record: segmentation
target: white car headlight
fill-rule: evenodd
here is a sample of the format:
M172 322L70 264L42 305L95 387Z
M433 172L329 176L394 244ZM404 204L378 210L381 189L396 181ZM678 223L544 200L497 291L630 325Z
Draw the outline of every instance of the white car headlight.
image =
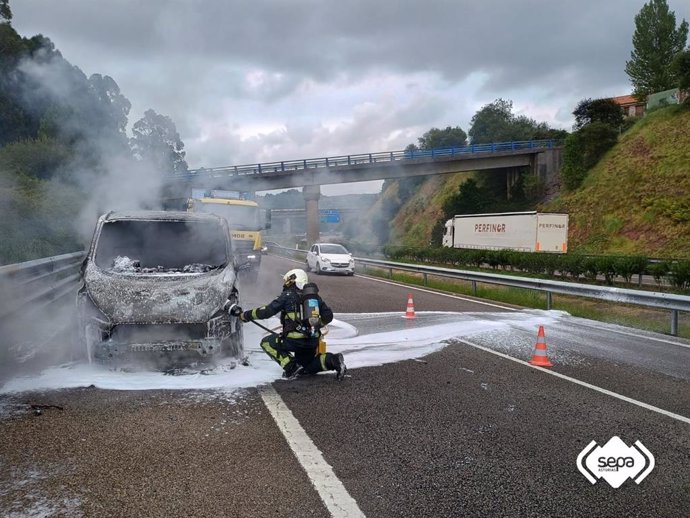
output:
M325 264L326 263L330 264L330 259L329 259L325 257L323 257L322 260Z

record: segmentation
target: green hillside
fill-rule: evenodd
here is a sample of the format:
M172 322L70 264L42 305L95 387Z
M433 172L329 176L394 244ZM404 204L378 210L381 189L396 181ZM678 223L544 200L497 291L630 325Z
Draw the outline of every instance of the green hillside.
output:
M412 246L426 246L430 243L432 227L443 218L443 204L459 187L466 179L471 177L474 173L457 173L453 174L427 177L415 193L400 209L392 220L391 225L390 241L397 244Z
M649 114L621 137L618 143L589 173L581 188L572 193L564 194L539 209L551 211L563 211L570 214L570 250L592 253L613 254L645 254L653 257L690 258L690 109L683 106L673 106Z
M623 135L618 142L589 173L582 186L573 193L562 194L548 203L530 208L545 211L562 211L570 214L570 251L599 254L643 254L651 257L690 258L690 109L682 106L672 106L649 114ZM389 243L422 246L429 244L432 226L442 217L442 204L470 174L461 173L428 178L400 209L392 220Z

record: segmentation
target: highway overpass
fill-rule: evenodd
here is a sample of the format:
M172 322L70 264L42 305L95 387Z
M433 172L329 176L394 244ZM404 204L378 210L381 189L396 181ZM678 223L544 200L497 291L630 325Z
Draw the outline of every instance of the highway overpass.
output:
M307 215L307 239L311 244L319 239L318 203L321 185L337 184L474 171L499 171L504 172L507 186L511 186L525 169L545 180L559 173L561 160L561 149L554 140L539 140L470 145L462 147L427 150L410 150L360 154L199 169L172 176L166 188L170 197L187 197L193 188L218 189L258 192L268 190L292 188L303 188Z

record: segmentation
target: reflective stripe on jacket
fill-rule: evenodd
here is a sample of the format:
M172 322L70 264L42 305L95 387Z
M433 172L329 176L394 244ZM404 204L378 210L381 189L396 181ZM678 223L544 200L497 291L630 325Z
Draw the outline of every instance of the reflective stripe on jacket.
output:
M244 312L242 316L244 320L266 319L280 313L280 320L283 327L284 336L291 338L299 339L308 338L305 334L295 330L296 324L302 324L301 319L301 293L293 286L284 289L282 293L275 299L267 305ZM333 313L331 309L323 300L319 298L319 303L320 321L322 326L330 323L333 319Z

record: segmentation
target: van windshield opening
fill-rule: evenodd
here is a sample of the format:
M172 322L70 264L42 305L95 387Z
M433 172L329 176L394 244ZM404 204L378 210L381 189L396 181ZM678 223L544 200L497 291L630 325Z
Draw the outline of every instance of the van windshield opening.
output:
M228 235L219 223L204 221L148 221L123 220L104 223L98 238L95 261L100 268L144 273L167 272L184 272L199 273L221 267L228 263Z

